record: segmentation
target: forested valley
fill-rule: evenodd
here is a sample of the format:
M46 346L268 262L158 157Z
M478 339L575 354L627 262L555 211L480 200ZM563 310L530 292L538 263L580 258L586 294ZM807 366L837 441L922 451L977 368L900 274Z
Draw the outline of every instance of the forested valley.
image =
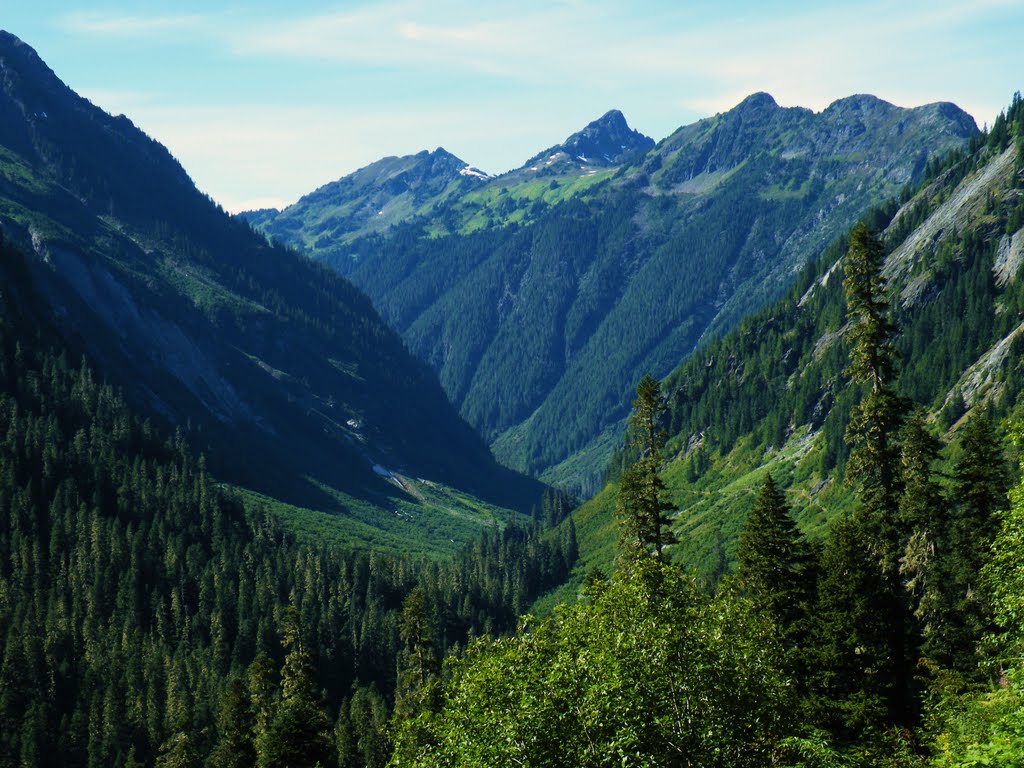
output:
M535 597L565 579L576 558L571 522L558 528L570 510L569 498L549 492L534 519L486 531L453 559L430 559L341 549L294 537L268 511L247 506L212 478L179 436L165 436L132 414L114 390L98 381L87 364L71 362L56 333L31 321L35 301L22 253L2 243L0 316L0 521L0 764L8 766L247 765L383 765L387 758L387 727L392 708L406 696L413 655L427 648L438 659L477 636L510 630Z
M201 196L163 147L71 94L22 43L0 33L0 104L28 118L0 124L0 693L0 766L354 768L393 766L722 766L945 768L1024 765L1024 322L1024 105L1018 93L990 129L923 169L921 185L870 212L802 271L788 294L699 350L662 381L646 375L638 384L625 438L605 472L603 491L583 503L550 487L528 513L483 503L484 494L528 496L539 485L496 466L470 428L456 417L425 365L417 362L356 288L283 247L270 244ZM240 482L279 460L289 480L332 499L331 514L291 507ZM432 528L396 500L437 491ZM173 223L161 221L158 202L137 192L151 183L185 212ZM155 390L222 437L212 440L188 418L177 431ZM376 462L386 457L480 491L392 471ZM232 386L249 394L250 409L236 420L223 409ZM116 387L129 359L153 390ZM304 425L270 457L256 455L292 422ZM121 187L104 184L103 152L116 159ZM182 373L182 349L205 365L201 378ZM309 459L336 487L292 470ZM231 462L202 452L235 445ZM145 160L153 178L132 178L130 170ZM303 435L332 451L312 457ZM209 466L237 467L240 474L223 478ZM218 344L189 344L208 333Z
M660 385L648 376L638 387L626 443L611 471L616 544L613 575L585 568L579 600L544 619L526 619L513 638L480 640L452 664L422 713L397 731L396 765L1011 766L1024 761L1024 704L1021 700L1024 579L1024 481L1014 486L1024 442L1015 368L988 370L990 387L940 398L989 344L990 323L1005 324L993 337L1003 339L1020 323L1012 291L1000 292L989 248L1024 225L1024 109L1019 94L986 136L929 170L929 183L947 190L895 220L895 207L874 211L843 240L838 274L828 272L836 256L827 253L811 283L839 294L843 318L827 372L840 376L830 415L839 423L837 439L819 426L816 447L805 460L837 481L828 526L809 537L797 524L793 506L809 503L776 482L773 469L791 486L795 471L767 460L785 440L764 416L799 409L806 394L800 368L791 368L785 390L767 388L774 378L751 375L766 359L738 354L740 348L771 349L781 334L794 346L799 326L779 326L757 336L757 318ZM928 344L905 334L899 320L908 316L890 254L964 179L1007 157L1012 161L1009 190L988 191L980 217L958 235L959 248L937 267L967 272L964 283L946 273L945 288L970 292L970 316L949 313L955 302L927 307L938 337ZM695 484L753 431L764 438L759 484L746 500L731 567L694 570L672 483L679 465ZM674 457L669 447L695 434L680 419L685 413L705 433ZM761 318L795 311L807 285ZM699 410L747 400L750 411ZM691 401L680 400L680 382L689 383ZM719 359L734 370L717 378ZM692 377L707 375L703 390Z

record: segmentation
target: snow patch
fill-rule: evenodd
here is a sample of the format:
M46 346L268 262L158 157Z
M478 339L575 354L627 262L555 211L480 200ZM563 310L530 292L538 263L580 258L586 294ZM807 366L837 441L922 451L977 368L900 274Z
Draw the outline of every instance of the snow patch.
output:
M472 166L467 166L459 171L460 175L487 180L491 178L491 176Z

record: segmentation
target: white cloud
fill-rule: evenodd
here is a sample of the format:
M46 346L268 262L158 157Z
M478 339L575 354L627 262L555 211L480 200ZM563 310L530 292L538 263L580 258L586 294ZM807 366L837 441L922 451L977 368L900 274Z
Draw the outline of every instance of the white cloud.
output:
M59 19L59 24L69 31L81 34L126 37L150 36L173 32L196 30L205 25L207 18L200 15L168 15L150 16L128 15L108 16L92 13L73 13Z

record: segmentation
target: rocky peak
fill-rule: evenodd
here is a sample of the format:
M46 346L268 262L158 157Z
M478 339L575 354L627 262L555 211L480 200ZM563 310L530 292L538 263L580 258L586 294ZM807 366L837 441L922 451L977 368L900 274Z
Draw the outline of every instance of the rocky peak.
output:
M595 168L618 165L651 149L655 144L654 140L630 128L623 114L618 110L611 110L581 130L569 136L562 144L554 146L532 157L523 167L531 172L558 173L571 169L589 171Z
M748 96L735 107L731 112L742 114L747 114L767 111L771 111L780 109L779 105L771 95L765 92L757 92Z
M646 151L654 146L654 140L630 128L622 112L618 110L611 110L598 119L590 123L582 130L573 134L563 143L561 148L572 157L589 164L606 165L616 164L630 154Z
M835 101L824 110L823 114L854 118L881 115L888 115L899 109L894 105L871 94L856 94Z

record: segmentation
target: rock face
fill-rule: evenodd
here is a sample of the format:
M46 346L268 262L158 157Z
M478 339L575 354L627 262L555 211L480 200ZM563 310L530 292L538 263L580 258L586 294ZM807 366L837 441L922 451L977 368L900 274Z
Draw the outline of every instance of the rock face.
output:
M623 114L617 110L611 110L599 119L591 123L581 131L569 137L562 145L564 150L568 153L589 162L610 165L618 164L632 155L646 151L654 147L654 140L634 130L630 129Z
M400 338L383 323L364 294L332 271L264 239L203 196L168 151L121 117L111 117L72 92L18 38L2 33L0 49L0 233L34 255L30 268L34 291L45 298L61 331L132 403L170 429L181 428L221 478L319 509L339 509L336 493L368 498L391 492L372 469L375 462L486 495L523 505L536 486L496 465L482 441L454 411L430 369L410 356ZM405 195L437 178L460 178L461 162L439 149L399 168L377 169L376 187Z

